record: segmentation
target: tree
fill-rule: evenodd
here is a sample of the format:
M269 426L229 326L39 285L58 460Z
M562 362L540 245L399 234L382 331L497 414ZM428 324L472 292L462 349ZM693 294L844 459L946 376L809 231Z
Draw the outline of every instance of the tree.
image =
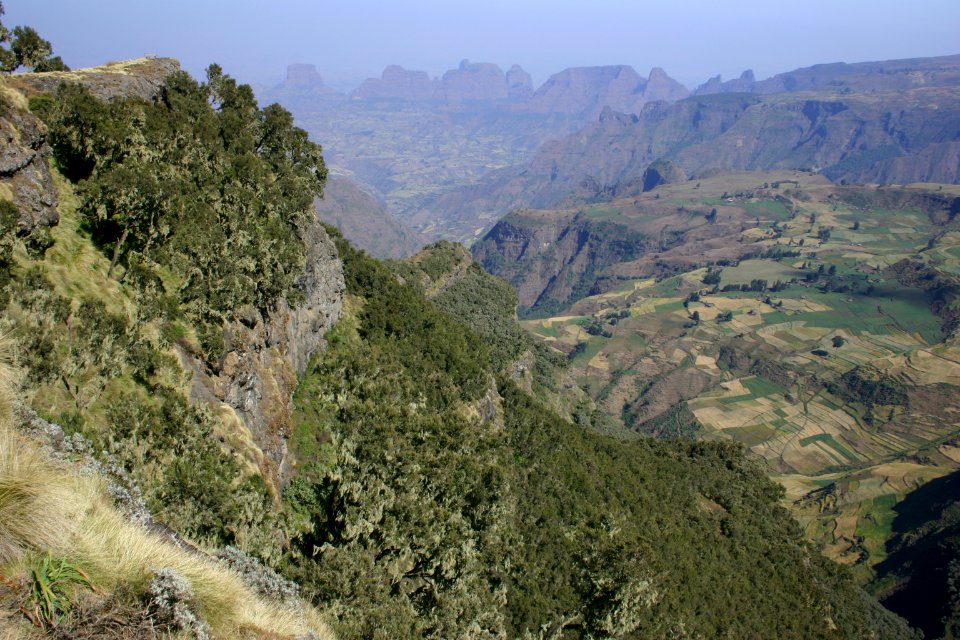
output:
M13 29L13 37L11 41L11 50L14 54L17 66L34 67L43 61L52 54L52 47L49 41L42 39L34 28L27 26L18 26Z
M69 69L60 57L52 57L52 46L50 42L42 38L34 28L27 26L18 26L13 28L12 32L0 23L0 45L8 45L8 47L0 46L0 72L10 73L21 67L27 67L35 71L63 71ZM0 16L4 15L4 8L0 2Z
M832 346L835 348L839 348L843 346L846 341L841 335L837 335L832 338Z

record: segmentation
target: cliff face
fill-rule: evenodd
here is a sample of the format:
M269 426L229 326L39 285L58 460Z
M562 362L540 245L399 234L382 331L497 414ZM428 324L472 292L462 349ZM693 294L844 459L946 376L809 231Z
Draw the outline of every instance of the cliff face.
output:
M302 302L293 303L283 298L265 315L252 310L224 329L228 347L216 371L206 370L198 360L183 353L180 358L194 372L191 399L221 408L220 414L233 414L248 432L258 451L256 461L263 476L277 488L286 463L287 439L291 432L292 395L313 354L322 348L324 334L341 316L344 289L343 267L333 243L317 221L307 225L300 231L307 246L307 257L304 271L295 283L295 288L302 296Z
M7 78L8 84L27 95L46 92L54 92L62 82L81 84L100 100L109 100L115 97L137 97L147 100L153 100L159 96L166 79L171 74L180 70L180 62L172 58L142 58L136 60L110 63L101 66L62 72L30 73L13 75Z
M782 93L770 96L727 94L693 97L671 104L649 103L636 116L605 109L594 125L572 135L543 144L528 165L488 174L477 185L447 192L432 203L432 213L439 218L495 218L516 207L545 207L557 205L589 183L592 191L617 193L619 187L640 181L653 161L664 158L688 177L719 169L749 171L783 169L817 170L835 182L869 183L960 182L960 143L955 140L960 127L960 94L956 89L932 88L901 92L844 96Z
M51 226L57 224L59 217L57 210L58 197L45 157L51 153L46 141L46 128L36 117L27 112L10 108L0 112L0 184L0 197L13 201L20 213L18 233L24 235L29 233L38 226Z
M436 87L436 82L430 79L427 73L423 71L409 70L397 65L390 65L384 69L380 79L367 79L358 88L352 92L351 97L357 99L389 99L419 101L432 100Z
M660 68L652 69L648 78L644 79L630 66L613 66L570 68L554 75L538 89L524 106L524 110L534 113L588 114L594 118L605 108L628 113L637 113L647 102L660 101L672 102L687 97L690 91L671 78Z
M470 101L499 101L504 100L508 97L506 76L500 67L491 63L472 63L468 60L463 60L457 69L447 71L443 76L436 91L436 97L450 104L457 104Z
M603 270L611 265L636 259L647 252L653 243L645 235L613 222L592 220L587 216L567 211L554 212L522 211L515 212L495 225L483 240L473 247L473 255L488 271L508 280L517 291L520 305L528 309L535 306L548 310L553 310L592 293Z

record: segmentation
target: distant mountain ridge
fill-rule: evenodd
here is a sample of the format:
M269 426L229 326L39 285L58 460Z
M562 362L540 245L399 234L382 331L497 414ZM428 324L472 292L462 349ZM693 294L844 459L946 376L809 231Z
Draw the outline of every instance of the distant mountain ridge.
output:
M787 92L832 90L844 92L887 91L907 90L922 87L937 87L956 86L960 81L960 55L892 60L875 62L819 64L775 75L765 80L757 81L752 70L746 70L738 79L724 82L719 75L710 79L695 90L694 95L737 92L764 94Z
M690 96L689 90L658 67L653 68L647 78L640 76L631 66L623 65L568 68L551 76L545 83L535 90L530 75L519 65L514 65L505 73L499 66L489 63L474 63L464 59L457 69L448 70L441 78L432 78L424 71L408 70L396 64L385 68L380 77L367 79L349 95L356 100L432 101L439 104L456 106L472 102L510 103L509 109L518 113L580 115L584 114L597 115L605 105L621 111L637 111L648 102L659 100L674 101Z
M441 78L391 65L379 79L367 80L351 94L276 95L324 146L332 166L342 167L378 193L391 213L431 239L447 238L470 242L482 236L500 217L515 207L550 207L572 199L588 200L644 191L644 174L654 161L670 160L675 175L697 176L716 170L804 169L822 173L832 180L865 183L957 182L960 178L960 55L875 62L826 64L793 70L759 81L749 69L732 82L713 77L692 94L658 67L645 78L626 65L573 68L556 73L534 90L528 74L518 65L505 72L493 64L464 62Z

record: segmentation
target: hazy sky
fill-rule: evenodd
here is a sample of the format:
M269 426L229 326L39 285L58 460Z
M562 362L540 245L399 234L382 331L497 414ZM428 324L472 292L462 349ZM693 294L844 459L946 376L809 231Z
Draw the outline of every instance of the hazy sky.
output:
M151 53L179 58L186 69L197 76L212 61L241 81L271 85L282 80L288 62L314 63L329 85L347 90L393 63L439 75L464 59L497 63L505 69L517 62L532 74L537 86L552 73L571 66L627 63L645 75L655 65L692 88L719 72L727 80L752 67L759 80L779 72L823 62L876 60L960 53L960 0L806 0L797 4L746 0L484 0L469 2L450 0L5 0L4 25L28 24L38 29L70 66L79 67Z

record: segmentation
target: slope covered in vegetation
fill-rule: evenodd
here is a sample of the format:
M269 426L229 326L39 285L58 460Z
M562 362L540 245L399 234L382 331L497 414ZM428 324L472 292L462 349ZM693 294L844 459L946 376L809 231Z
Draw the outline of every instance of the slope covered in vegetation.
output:
M278 492L261 469L242 455L243 426L188 398L190 383L181 359L222 370L232 322L247 322L282 298L297 298L296 278L308 252L298 226L323 179L319 149L309 144L281 109L259 109L247 90L212 68L206 84L175 74L157 103L128 98L100 104L75 87L31 102L49 123L60 179L60 225L17 235L11 205L5 205L4 326L18 337L25 403L54 423L141 489L150 513L199 548L245 564L223 548L231 544L295 581L343 638L602 638L655 637L908 638L911 630L858 590L847 574L812 551L779 501L782 493L736 445L617 440L572 424L520 386L550 399L550 368L517 328L509 289L442 247L405 265L377 262L336 236L347 287L344 315L308 368L294 397L297 410ZM242 624L232 617L221 623L201 605L217 637L240 636ZM67 542L62 554L94 579L79 543ZM154 571L157 592L183 592L176 577ZM513 374L522 360L533 378ZM200 637L202 628L180 627Z
M807 547L796 524L778 504L782 492L736 445L652 441L622 442L567 423L504 377L494 377L489 353L475 336L427 301L416 279L400 278L339 239L352 310L330 336L330 348L314 361L297 395L300 420L293 440L298 470L284 497L290 509L302 517L286 570L337 615L336 630L345 638L441 637L912 637L905 626L856 589L848 575Z

